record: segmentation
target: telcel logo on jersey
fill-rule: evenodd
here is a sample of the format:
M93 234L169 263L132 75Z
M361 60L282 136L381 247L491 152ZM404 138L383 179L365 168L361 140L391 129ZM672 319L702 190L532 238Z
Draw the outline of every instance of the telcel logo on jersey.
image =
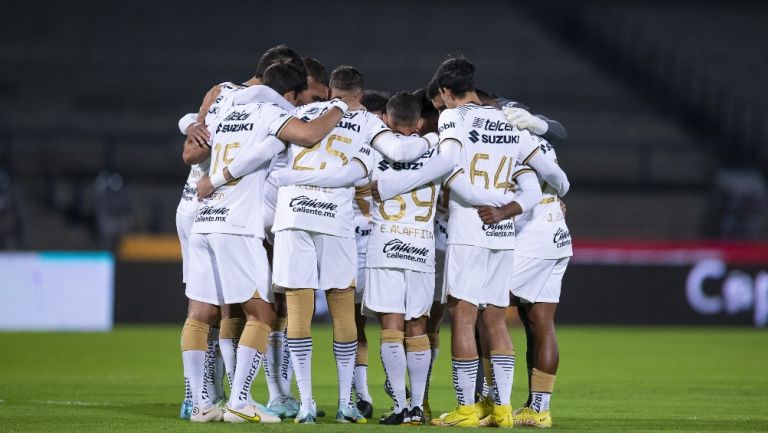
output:
M429 253L429 249L425 247L417 247L404 242L399 239L392 239L383 246L383 253L385 253L387 258L408 260L413 262L425 264Z
M501 223L491 224L483 224L482 229L485 233L486 236L493 237L515 237L515 229L513 220L509 220Z
M571 236L569 231L559 227L553 237L553 243L555 243L557 248L562 248L571 245Z
M233 112L226 116L222 121L222 122L231 121L243 121L249 118L251 113L250 113L246 111L233 111Z
M324 217L335 218L338 205L330 202L325 202L310 198L306 196L299 196L291 199L289 205L293 212L299 212Z

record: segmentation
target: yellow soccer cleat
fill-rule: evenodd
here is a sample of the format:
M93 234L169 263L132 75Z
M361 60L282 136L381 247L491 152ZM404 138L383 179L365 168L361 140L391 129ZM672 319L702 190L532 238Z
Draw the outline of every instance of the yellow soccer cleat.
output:
M489 415L493 413L494 403L492 399L488 396L484 396L475 404L477 413L478 413L478 418L481 420L485 418Z
M543 428L548 428L552 426L552 419L549 411L537 412L528 407L524 407L516 411L515 410L514 421L515 425L520 426L527 426Z
M475 404L471 404L469 405L460 405L455 409L431 421L432 425L443 427L448 427L452 426L459 427L479 427L479 420Z
M496 427L493 417L493 414L490 414L485 417L486 418L480 419L479 424L480 427Z
M492 412L491 416L493 420L494 426L502 428L511 428L515 426L515 420L512 413L512 409L511 405L495 405Z

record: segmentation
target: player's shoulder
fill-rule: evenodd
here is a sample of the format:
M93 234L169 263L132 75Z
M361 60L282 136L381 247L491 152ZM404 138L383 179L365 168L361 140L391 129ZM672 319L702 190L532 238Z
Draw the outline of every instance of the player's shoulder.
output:
M226 81L222 82L217 85L221 90L222 92L229 91L234 91L241 90L246 88L246 86L234 83L235 82Z

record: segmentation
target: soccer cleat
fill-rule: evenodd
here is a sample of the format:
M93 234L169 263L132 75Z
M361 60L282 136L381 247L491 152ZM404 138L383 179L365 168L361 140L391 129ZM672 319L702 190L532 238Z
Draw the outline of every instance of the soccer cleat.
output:
M480 419L479 424L480 427L496 427L493 416L493 414L490 414L484 418Z
M306 406L302 404L294 420L294 423L301 424L315 424L317 419L317 413L316 404L313 399L310 405Z
M191 411L190 421L203 423L208 422L217 422L223 419L224 412L219 408L215 406L211 406L207 408L203 409L196 406Z
M431 420L432 425L443 427L448 427L452 426L461 427L479 427L479 420L475 404L470 404L466 405L460 405L452 411L442 415L438 418Z
M268 403L268 409L282 419L290 418L294 418L298 412L298 406L295 400L290 396L281 396Z
M527 406L515 411L514 420L515 426L529 426L543 428L548 428L552 426L552 420L550 412L551 411L537 412Z
M415 426L420 426L424 425L426 420L424 415L424 411L418 406L410 409L408 416L408 424Z
M356 406L358 410L364 417L368 419L372 418L373 414L373 407L371 403L365 400L358 399Z
M515 426L515 422L513 417L511 405L495 405L492 412L491 416L495 427L506 428L511 428Z
M494 407L494 403L489 396L485 396L475 403L476 409L478 414L478 418L482 420L489 415L493 413Z
M362 415L354 404L349 403L349 404L339 406L336 417L336 421L339 423L352 423L363 424L367 423L367 419Z
M239 409L234 409L227 406L227 410L224 414L224 422L237 423L249 422L260 423L278 423L281 421L279 417L258 403L253 403Z
M405 418L408 412L408 409L404 409L398 413L393 411L390 415L383 419L378 423L388 425L401 425L406 423Z
M185 400L184 402L183 400L180 410L179 418L184 420L188 420L190 419L193 408L193 406L191 402Z

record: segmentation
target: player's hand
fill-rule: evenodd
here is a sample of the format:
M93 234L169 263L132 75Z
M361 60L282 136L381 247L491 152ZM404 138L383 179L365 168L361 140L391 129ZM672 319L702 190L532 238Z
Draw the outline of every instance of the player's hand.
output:
M215 190L214 186L213 186L209 177L204 177L197 182L197 195L199 202L203 199L212 195Z
M371 193L373 198L375 202L379 203L382 201L379 193L378 186L378 181L372 181L370 185L371 187Z
M357 98L350 96L346 97L340 99L347 104L348 108L348 112L349 111L365 110L365 108L360 102Z
M567 212L566 211L567 209L566 204L561 198L560 200L560 207L563 214L564 219L565 217Z
M207 143L210 138L210 134L206 125L201 123L197 123L190 125L187 129L187 136L195 141L199 146L204 147L209 147Z
M546 133L549 125L542 119L533 115L525 109L517 107L504 107L503 111L508 120L511 124L519 129L525 129L534 134L540 136Z
M478 214L480 217L484 224L496 224L510 217L509 216L504 208L495 207L491 206L483 206L478 208Z

